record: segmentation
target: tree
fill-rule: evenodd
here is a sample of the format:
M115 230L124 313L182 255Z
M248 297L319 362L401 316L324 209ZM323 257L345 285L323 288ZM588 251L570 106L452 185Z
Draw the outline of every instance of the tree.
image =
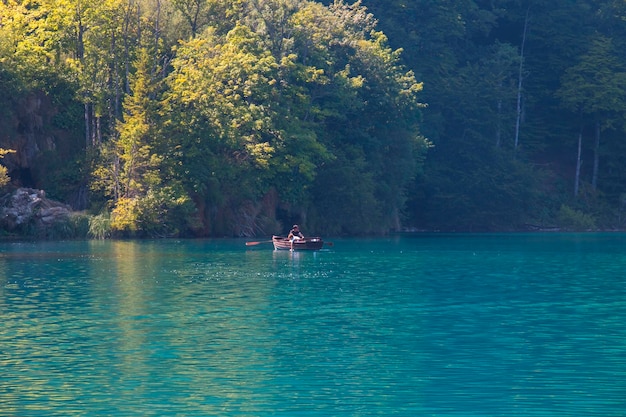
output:
M271 113L274 106L271 100L272 88L276 83L275 76L277 65L271 54L260 46L258 38L244 26L237 26L224 38L217 36L211 29L196 38L183 43L177 52L177 57L172 61L173 71L167 80L169 88L166 101L165 113L176 115L170 123L166 123L166 136L174 140L169 146L177 151L169 162L172 167L186 167L182 170L174 168L181 180L204 206L205 204L221 206L240 199L258 198L269 187L261 184L267 176L269 160L275 151L274 142L279 133L273 130L271 122Z
M131 94L126 96L124 102L124 119L118 122L116 136L109 142L102 146L102 163L95 173L97 177L97 183L112 199L111 227L114 232L135 234L142 233L151 236L168 236L180 233L182 228L189 220L191 213L191 202L184 192L179 182L168 177L168 173L163 171L163 158L157 151L163 144L156 125L156 115L158 102L153 98L156 86L150 75L153 66L152 55L146 47L138 51L135 71L131 78Z
M317 183L321 170L367 173L372 178L367 193L384 202L372 205L382 223L373 224L371 217L365 230L381 229L396 223L403 204L406 185L414 176L425 142L417 130L420 105L417 99L421 86L399 62L400 51L392 51L382 33L373 31L376 23L359 3L349 6L341 2L328 9L312 1L252 1L243 9L240 23L224 36L212 28L181 44L172 63L173 71L169 78L166 113L177 115L166 126L166 137L183 139L170 145L178 150L168 164L189 168L180 177L203 207L212 207L213 218L227 210L234 224L244 225L244 230L256 230L255 213L275 214L279 207L287 221L306 219L314 205L331 194L322 192ZM355 193L345 203L357 210L362 204ZM278 195L273 207L260 208L274 192ZM236 214L233 206L250 208ZM392 167L385 161L389 158L396 159ZM354 152L342 152L347 147L354 147ZM316 210L315 217L329 214ZM339 170L339 163L349 166Z
M626 110L626 95L622 87L626 79L626 73L613 50L611 40L602 36L596 36L591 42L588 51L580 57L580 61L574 66L567 69L562 80L562 86L557 92L565 107L573 111L593 126L594 133L593 158L593 168L591 182L593 190L597 189L600 153L600 139L602 130L612 127ZM580 150L577 161L577 174L580 169ZM574 190L578 191L578 174ZM583 135L579 134L579 148Z
M8 176L8 172L6 167L4 165L0 165L0 188L5 187L10 181L10 177ZM10 153L15 153L15 150L9 150L0 148L0 159Z
M173 5L183 17L189 29L189 36L179 36L179 39L185 40L189 37L195 37L209 27L213 28L220 34L225 34L233 28L236 24L236 17L245 2L241 0L221 1L223 0L172 0Z

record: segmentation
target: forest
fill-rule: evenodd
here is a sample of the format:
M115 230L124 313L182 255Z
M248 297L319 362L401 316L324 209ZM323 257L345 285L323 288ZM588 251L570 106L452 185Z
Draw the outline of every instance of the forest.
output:
M284 232L298 222L306 233L353 236L412 231L482 232L544 230L623 230L626 211L626 2L603 0L483 0L361 0L357 2L290 0L3 0L0 5L0 180L3 195L21 186L45 191L47 197L68 205L74 212L52 237L170 237L265 236ZM33 229L25 226L10 233L33 234Z

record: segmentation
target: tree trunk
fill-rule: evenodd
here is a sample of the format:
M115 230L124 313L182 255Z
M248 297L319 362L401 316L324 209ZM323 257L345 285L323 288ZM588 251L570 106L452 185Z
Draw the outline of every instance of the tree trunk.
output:
M95 120L95 127L96 131L95 136L95 143L99 145L102 143L101 121L101 117L96 115Z
M97 117L94 113L90 115L91 123L91 146L95 146L97 142L96 138L97 132ZM93 110L93 105L92 107L92 112Z
M76 10L77 28L76 51L76 57L82 64L84 60L84 33L85 29L82 23L82 11L78 5ZM84 111L85 133L85 139L86 149L90 148L90 121L89 98L87 92L84 92Z
M89 103L85 100L84 107L84 111L85 131L85 135L86 147L88 150L91 146L90 121Z
M592 183L592 189L595 191L597 188L597 182L599 166L599 156L600 140L600 136L601 130L599 121L596 121L595 130L594 158L593 168Z
M529 7L526 13L524 25L523 34L520 52L520 61L518 75L518 81L516 113L515 139L514 140L514 150L517 150L519 143L519 137L521 120L522 112L522 97L523 77L523 73L524 51L528 25L529 13Z
M82 10L78 6L76 10L77 26L77 33L76 56L79 61L83 62L84 58L84 34L85 30L82 21Z
M156 0L155 23L154 22L155 50L155 62L158 62L158 58L159 44L161 28L160 29L161 2L160 0Z
M582 162L581 160L582 138L582 125L579 132L578 141L578 149L576 165L575 181L574 194L576 196L578 196L579 191L580 175L581 166Z
M129 0L124 18L123 31L124 60L125 71L124 78L125 87L124 91L126 94L130 94L130 64L131 60L130 55L130 39L129 41L132 15L132 0Z

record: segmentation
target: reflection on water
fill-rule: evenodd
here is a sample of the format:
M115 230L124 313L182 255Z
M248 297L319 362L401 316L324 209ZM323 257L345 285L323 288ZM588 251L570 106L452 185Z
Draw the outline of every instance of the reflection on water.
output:
M332 249L315 252L274 251L270 248L247 249L241 241L141 241L37 243L7 243L0 245L0 415L31 416L111 415L282 416L379 416L622 415L626 407L626 301L623 268L626 258L626 239L619 235L479 235L338 241Z

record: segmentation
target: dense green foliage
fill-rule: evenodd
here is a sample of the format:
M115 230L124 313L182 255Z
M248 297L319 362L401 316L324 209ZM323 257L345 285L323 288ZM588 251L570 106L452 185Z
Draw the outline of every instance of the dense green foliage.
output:
M625 168L626 58L620 53L626 45L626 7L622 2L581 0L566 2L510 0L499 1L363 0L353 4L299 0L131 0L8 0L0 4L0 122L4 127L0 147L11 149L18 139L36 141L40 137L55 143L30 161L31 181L52 196L92 212L92 236L253 235L279 233L293 222L301 222L308 233L341 234L383 233L408 227L441 230L513 230L559 226L566 229L621 228L626 205ZM29 162L19 151L4 158L16 178ZM43 97L42 118L25 110L35 97Z
M421 99L428 104L420 130L435 144L427 159L423 176L417 181L409 202L410 223L427 229L478 230L513 230L556 226L571 230L571 222L563 221L565 213L577 213L594 221L577 222L600 228L623 228L625 179L623 167L626 101L626 58L623 53L626 40L626 6L625 2L580 0L561 2L538 0L464 1L400 0L363 0L380 22L379 26L389 37L390 45L404 48L403 60L425 84ZM578 139L582 148L578 154Z
M2 48L3 66L17 69L26 90L47 90L46 78L58 77L75 86L73 96L84 107L84 119L67 127L84 133L84 145L72 155L82 155L84 181L70 181L67 186L88 187L94 219L93 236L168 236L192 233L203 235L250 235L276 233L295 220L320 233L378 233L398 225L406 194L428 144L418 132L421 84L400 64L399 51L393 51L371 15L360 4L348 5L340 2L329 7L307 0L219 2L215 1L141 3L112 0L101 3L39 1L13 2L2 5L2 32L10 35Z

